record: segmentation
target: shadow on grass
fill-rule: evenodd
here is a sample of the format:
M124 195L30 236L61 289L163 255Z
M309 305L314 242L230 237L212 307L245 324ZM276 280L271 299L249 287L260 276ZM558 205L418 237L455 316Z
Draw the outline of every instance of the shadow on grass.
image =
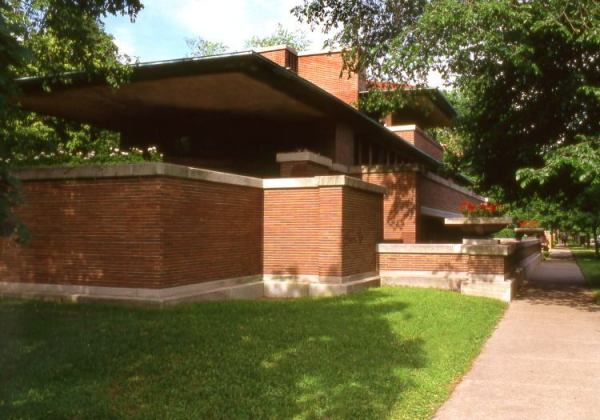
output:
M28 301L0 301L0 418L40 417L249 418L385 418L400 399L415 386L411 378L414 372L427 364L422 340L414 335L406 337L390 328L389 316L406 317L407 304L381 290L344 298L312 299L291 301L231 302L197 304L160 310L92 305L57 304Z

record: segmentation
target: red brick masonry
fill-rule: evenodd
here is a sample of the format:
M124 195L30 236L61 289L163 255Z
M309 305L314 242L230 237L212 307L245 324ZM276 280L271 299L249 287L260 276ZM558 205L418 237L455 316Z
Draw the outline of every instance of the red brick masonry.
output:
M0 282L14 282L143 288L162 288L278 272L332 276L345 276L376 271L376 244L381 241L381 189L344 176L272 180L288 183L263 187L263 180L166 164L141 164L99 168L43 169L29 172L23 183L25 203L18 211L32 233L32 240L23 247L5 239L0 246Z

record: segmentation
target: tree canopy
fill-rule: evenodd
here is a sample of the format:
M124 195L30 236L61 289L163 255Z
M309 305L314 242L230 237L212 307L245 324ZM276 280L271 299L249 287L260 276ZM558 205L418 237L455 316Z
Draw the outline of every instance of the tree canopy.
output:
M299 17L333 31L329 43L346 48L346 65L350 70L366 72L371 77L399 82L424 83L428 74L435 70L446 77L464 100L464 111L458 122L462 145L462 169L474 175L482 189L500 185L507 198L513 198L520 188L517 172L524 168L541 168L562 156L566 159L579 144L598 144L600 128L600 3L594 0L571 1L559 0L481 0L468 2L457 0L406 1L402 0L383 1L365 0L307 0L294 11ZM580 192L569 177L554 177L551 189L571 194ZM587 171L593 164L580 166L578 171ZM539 184L540 192L551 193L544 185Z
M134 18L142 7L140 0L89 0L85 1L45 0L28 1L22 0L9 0L0 3L0 139L0 234L6 236L16 232L21 239L26 238L24 226L11 211L20 199L18 183L9 173L9 167L20 164L49 163L68 163L81 161L129 160L146 158L143 152L118 150L118 135L84 125L72 123L59 119L23 112L17 107L18 87L16 81L18 77L35 76L44 77L46 90L57 84L69 84L72 72L81 72L91 78L102 77L109 85L116 86L128 77L127 57L119 55L111 36L105 33L102 19L110 14L123 14Z

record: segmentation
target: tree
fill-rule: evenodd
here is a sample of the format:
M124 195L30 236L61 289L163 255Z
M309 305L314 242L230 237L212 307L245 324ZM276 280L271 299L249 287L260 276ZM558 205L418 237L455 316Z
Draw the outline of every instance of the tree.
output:
M192 38L186 39L186 43L190 51L189 55L192 57L199 57L216 55L225 53L230 48L222 42L216 41L212 41L201 38L203 37L199 37L195 39Z
M45 89L50 89L52 85L69 83L72 72L79 71L91 78L101 77L114 87L127 78L129 69L123 64L128 58L119 55L111 37L104 32L102 19L109 14L127 14L133 19L142 7L140 0L98 0L88 1L38 0L34 2L21 0L11 0L0 3L0 96L0 234L6 237L16 232L19 239L25 239L25 228L11 210L20 200L18 183L9 173L9 165L14 165L16 161L27 162L45 154L51 155L52 149L62 145L76 156L81 150L76 150L75 144L98 144L98 139L104 139L108 143L115 138L108 133L56 119L22 112L16 105L14 98L18 96L17 76L39 76L45 78ZM56 157L50 161L61 159Z
M288 45L299 51L305 50L310 46L310 42L304 32L299 30L293 31L288 30L280 23L279 23L276 30L271 34L264 37L256 36L256 35L247 40L245 43L245 48L253 48L268 47L276 45Z
M346 68L355 71L363 71L374 78L399 82L424 83L429 72L436 70L453 82L453 87L465 98L466 110L458 122L462 145L462 169L474 175L482 189L500 185L506 199L516 199L520 192L531 193L520 188L517 171L523 168L544 169L549 152L557 156L570 153L568 147L576 147L587 138L597 142L600 125L600 3L594 0L571 1L561 0L484 0L474 1L446 0L384 1L362 0L306 0L294 13L312 24L318 24L334 32L329 42L346 48ZM543 195L560 191L572 197L581 192L581 185L573 184L571 176L555 178L551 190L545 185L529 185ZM387 96L382 94L378 101L372 101L381 109L385 109Z

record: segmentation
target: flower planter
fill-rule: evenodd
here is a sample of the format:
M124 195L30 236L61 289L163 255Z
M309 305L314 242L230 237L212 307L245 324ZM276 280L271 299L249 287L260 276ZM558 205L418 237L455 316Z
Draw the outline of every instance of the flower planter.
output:
M514 222L514 219L510 217L465 217L461 218L445 218L445 225L449 227L462 230L461 231L466 237L476 239L488 239L508 225Z

